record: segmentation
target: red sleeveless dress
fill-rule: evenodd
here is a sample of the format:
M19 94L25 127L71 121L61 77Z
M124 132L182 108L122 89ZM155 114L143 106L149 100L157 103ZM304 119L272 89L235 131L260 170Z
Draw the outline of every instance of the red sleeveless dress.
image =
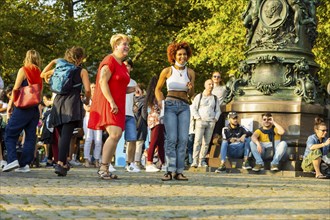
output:
M96 85L90 110L90 118L88 124L88 128L96 130L105 130L105 127L112 125L120 127L123 131L125 128L125 110L126 94L127 86L130 80L129 74L125 64L120 65L112 55L107 55L103 60L99 66L98 72L96 80ZM111 94L115 102L118 107L118 113L116 114L111 113L111 108L110 104L106 99L103 94L101 90L99 82L100 74L100 69L107 64L112 74L110 79L108 83Z
M25 70L25 75L27 79L30 84L39 84L41 91L43 86L42 78L40 77L41 71L37 66L33 64L30 64L26 66L23 66L24 72Z

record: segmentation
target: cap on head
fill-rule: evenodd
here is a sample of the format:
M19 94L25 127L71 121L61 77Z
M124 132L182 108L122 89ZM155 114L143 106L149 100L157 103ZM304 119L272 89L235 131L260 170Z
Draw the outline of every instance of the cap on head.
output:
M238 116L236 112L229 112L227 117L229 118L227 119L232 118L237 118Z

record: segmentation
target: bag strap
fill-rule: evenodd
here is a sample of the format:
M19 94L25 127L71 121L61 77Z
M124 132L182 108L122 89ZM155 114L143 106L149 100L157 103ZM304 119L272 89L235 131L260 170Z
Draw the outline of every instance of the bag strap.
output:
M200 95L199 100L197 106L197 111L199 109L201 100L202 98L202 93L197 94L196 96ZM216 112L217 98L217 96L213 95L215 103L214 108L214 112ZM195 125L196 121L194 118L193 122L194 120L193 129L194 131L195 129Z
M202 98L202 93L200 93L196 95L200 95L197 107L197 111L199 109L201 100Z
M216 110L217 100L217 96L213 95L215 104L214 107L214 111L216 114Z
M23 70L27 81L29 86L30 84L31 86L29 74L30 73L29 69L24 66L23 65Z
M215 104L214 107L214 112L216 112L217 98L217 96L213 95ZM202 98L202 93L200 93L196 95L200 95L199 101L198 102L197 109L199 109L201 100Z

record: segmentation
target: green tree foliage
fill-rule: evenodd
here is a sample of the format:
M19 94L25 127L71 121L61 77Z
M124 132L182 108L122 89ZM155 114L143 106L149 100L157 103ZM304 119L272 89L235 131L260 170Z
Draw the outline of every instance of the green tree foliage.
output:
M242 23L241 16L247 6L248 0L229 0L225 1L209 0L190 0L193 9L206 11L210 14L203 19L200 19L196 21L190 22L188 26L184 28L178 36L178 40L185 40L191 43L195 49L194 56L190 62L202 74L198 81L198 85L202 86L202 81L209 77L211 72L215 70L221 70L227 78L229 74L236 74L239 62L245 59L244 52L248 49L245 45L245 28ZM330 53L330 25L329 21L330 13L330 5L329 1L322 1L317 10L318 21L319 21L317 30L319 34L316 45L313 50L316 56L315 60L320 65L319 78L324 86L330 81L330 67L329 63Z
M112 35L119 32L127 34L132 37L130 56L134 63L133 78L142 83L147 84L152 75L159 74L162 69L168 65L166 54L167 45L176 38L177 33L192 20L196 19L200 16L190 9L190 3L186 2L174 0L163 1L147 0L135 0L117 1L119 0L99 1L86 1L84 4L85 8L84 15L86 19L83 23L85 26L84 30L89 30L85 33L86 41L90 43L87 45L88 51L91 55L88 59L88 63L94 67L91 69L95 74L97 66L93 64L98 64L105 55L110 52L109 40Z
M62 57L66 49L72 46L77 45L85 47L88 57L84 65L88 70L93 81L102 57L111 52L109 40L114 33L125 33L132 37L130 56L134 62L133 78L137 81L147 84L152 75L157 74L167 65L166 49L169 43L174 40L187 41L193 48L193 56L190 61L190 65L197 72L197 89L201 90L205 79L209 77L211 72L215 70L221 70L225 76L231 73L236 73L239 61L244 59L245 45L245 29L242 24L241 15L247 4L248 0L229 0L225 1L211 0L191 0L187 1L173 0L160 1L154 0L91 0L87 1L81 0L74 1L70 0L0 0L0 73L6 84L13 84L18 69L21 65L27 50L33 48L39 51L43 59L44 66L51 60L58 57ZM330 8L328 1L322 1L318 11L319 24L318 28L319 36L313 51L321 68L319 74L323 84L329 82L329 63L330 53L328 49L330 40L329 14Z
M245 6L246 1L242 0L228 0L224 2L215 0L191 0L192 8L196 10L207 11L208 15L204 19L200 19L194 22L190 22L188 26L184 28L178 36L178 39L187 41L191 43L195 49L194 54L190 62L194 66L201 77L197 78L198 85L203 85L203 81L207 78L209 78L211 73L216 70L223 72L224 78L231 73L235 73L238 66L239 60L244 60L245 42L245 29L240 18Z
M316 41L316 44L312 51L315 55L315 60L320 66L320 71L318 72L321 83L325 86L330 82L330 61L329 63L330 55L330 49L329 51L330 45L330 2L325 0L323 0L320 5L317 9L318 26L317 29L318 33L318 37Z
M70 30L75 26L73 20L63 15L62 5L57 3L51 6L49 5L41 5L38 0L30 1L18 1L2 0L0 7L0 71L6 84L13 84L18 70L22 64L27 50L34 48L41 54L43 61L47 62L57 56L63 56L64 50L68 45L71 45L70 36Z

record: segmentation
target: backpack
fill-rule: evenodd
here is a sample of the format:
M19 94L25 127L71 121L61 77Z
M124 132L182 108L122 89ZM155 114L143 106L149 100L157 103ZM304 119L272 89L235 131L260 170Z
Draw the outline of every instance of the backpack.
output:
M214 98L215 105L214 106L214 112L216 112L217 98L217 96L213 94L212 94ZM195 96L200 95L199 100L197 105L197 109L199 109L201 100L202 98L202 93L200 93ZM194 123L193 126L193 130L195 130L196 121L194 118L193 123Z
M212 94L214 98L215 105L214 106L214 112L216 112L217 98L218 97ZM199 108L202 97L202 93L200 93L195 96L200 95L199 101L197 107L198 110Z
M73 76L74 72L77 68L75 65L70 63L63 59L58 59L55 67L54 72L50 79L50 87L51 91L57 94L61 94L62 95L70 93L72 89L72 88L77 87L81 85L81 83L80 83L73 85Z

